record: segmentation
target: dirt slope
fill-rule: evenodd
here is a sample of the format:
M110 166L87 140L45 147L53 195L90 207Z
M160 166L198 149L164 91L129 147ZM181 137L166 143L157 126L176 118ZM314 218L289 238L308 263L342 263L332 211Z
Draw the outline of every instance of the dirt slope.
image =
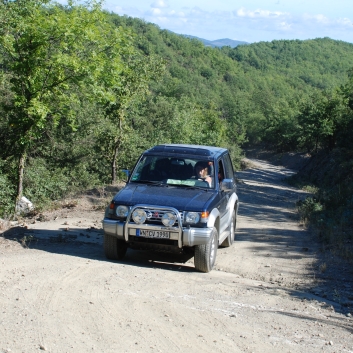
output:
M351 312L352 274L348 269L321 254L314 238L297 223L294 206L296 199L306 197L302 192L288 186L281 180L292 171L253 159L253 168L238 173L240 206L238 220L237 240L231 248L219 249L215 270L208 274L195 273L191 258L182 263L180 257L144 252L129 251L124 262L108 262L103 255L101 221L103 213L77 207L43 215L40 221L27 220L27 227L19 226L6 231L0 241L0 352L37 352L41 350L52 352L275 352L353 352L353 329Z

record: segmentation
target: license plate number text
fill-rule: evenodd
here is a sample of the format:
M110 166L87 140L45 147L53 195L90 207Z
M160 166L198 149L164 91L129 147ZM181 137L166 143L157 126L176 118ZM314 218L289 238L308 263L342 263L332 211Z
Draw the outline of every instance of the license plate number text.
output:
M166 231L162 231L150 230L137 229L136 232L136 236L140 236L150 238L162 238L169 239L170 237L170 232Z

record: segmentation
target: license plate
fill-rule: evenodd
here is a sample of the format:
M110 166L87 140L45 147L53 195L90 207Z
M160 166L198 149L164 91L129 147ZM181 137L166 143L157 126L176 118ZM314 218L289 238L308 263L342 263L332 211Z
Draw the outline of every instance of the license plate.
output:
M170 232L166 231L149 230L137 229L136 232L136 236L140 236L150 238L164 238L169 239L170 237Z

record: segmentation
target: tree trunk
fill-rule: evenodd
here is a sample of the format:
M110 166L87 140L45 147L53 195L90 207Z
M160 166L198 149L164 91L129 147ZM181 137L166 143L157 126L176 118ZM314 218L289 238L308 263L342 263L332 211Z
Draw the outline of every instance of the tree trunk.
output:
M117 165L116 162L120 146L121 142L121 138L120 136L116 139L114 153L111 165L111 183L113 186L116 182L117 169ZM122 120L123 112L120 112L119 123L119 127L120 135L122 132Z
M331 152L334 149L336 142L335 136L334 134L328 137L328 147Z
M111 183L113 186L116 182L117 167L116 162L117 157L119 148L119 144L117 143L116 143L113 157L111 167Z
M315 153L319 152L318 151L318 143L319 139L317 136L315 143Z
M16 204L22 198L23 190L23 180L24 172L26 157L26 152L22 153L19 159L18 170L18 182L17 191Z

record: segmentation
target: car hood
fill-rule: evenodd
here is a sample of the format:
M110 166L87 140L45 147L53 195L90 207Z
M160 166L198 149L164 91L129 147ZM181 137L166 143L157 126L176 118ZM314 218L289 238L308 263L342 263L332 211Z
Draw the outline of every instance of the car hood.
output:
M168 206L176 208L177 210L194 211L203 211L215 196L215 191L208 189L204 190L178 186L159 186L140 184L129 184L114 197L114 202L117 204L122 204L130 206L138 204L145 204L159 206Z

